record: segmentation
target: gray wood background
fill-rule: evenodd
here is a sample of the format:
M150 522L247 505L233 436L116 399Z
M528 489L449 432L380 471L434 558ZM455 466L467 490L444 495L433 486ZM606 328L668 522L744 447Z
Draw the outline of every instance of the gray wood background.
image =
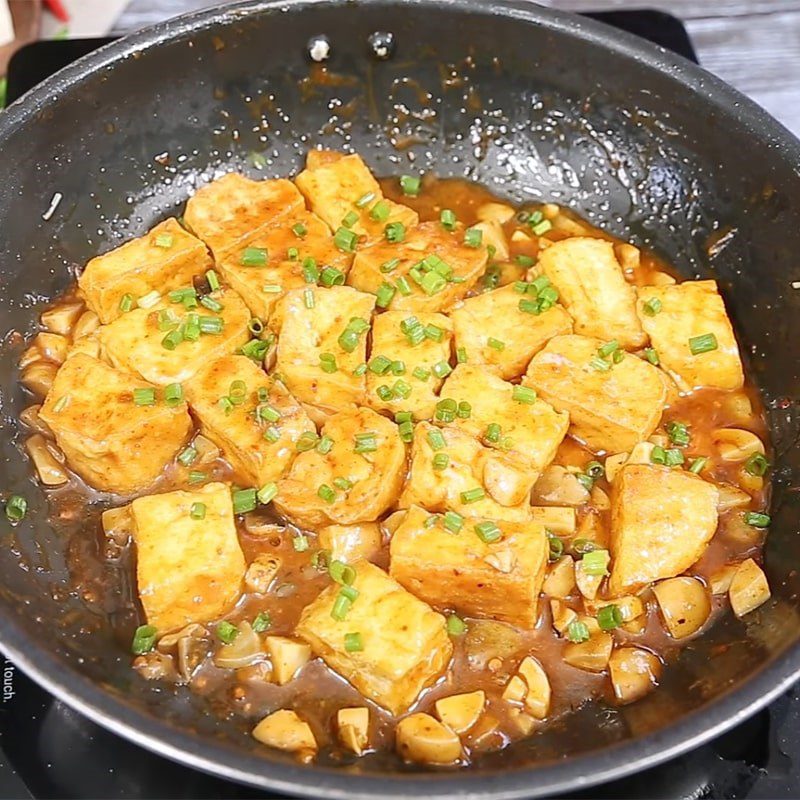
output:
M684 20L693 41L702 65L753 98L796 134L800 136L800 0L539 0L542 4L566 10L615 10L646 7L664 10ZM128 32L187 11L219 4L206 0L131 0L115 25L115 33Z

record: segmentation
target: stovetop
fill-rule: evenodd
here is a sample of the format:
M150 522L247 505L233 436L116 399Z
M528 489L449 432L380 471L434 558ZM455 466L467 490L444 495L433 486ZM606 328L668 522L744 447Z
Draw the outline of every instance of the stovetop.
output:
M265 798L264 793L202 774L150 753L97 726L42 690L6 660L4 664L2 703L0 707L0 798L199 798ZM800 796L800 689L792 690L749 720L709 744L654 769L577 794L573 798L597 798L690 800L793 798ZM56 70L110 39L86 39L36 42L18 51L8 67L8 98L9 103ZM591 16L654 41L693 60L697 60L686 30L675 17L656 11L602 12Z

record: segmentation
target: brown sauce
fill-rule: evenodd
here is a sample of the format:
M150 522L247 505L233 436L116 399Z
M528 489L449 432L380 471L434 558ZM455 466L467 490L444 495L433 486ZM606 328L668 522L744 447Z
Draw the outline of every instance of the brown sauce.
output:
M523 656L534 654L551 680L553 703L546 721L527 720L531 733L598 695L613 700L608 677L566 665L561 656L566 642L553 631L548 603L541 599L539 624L530 632L487 621L468 621L468 633L454 638L455 652L452 667L443 679L423 693L413 710L431 712L437 698L456 693L483 689L488 699L483 721L463 737L467 752L498 748L530 732L500 696ZM49 491L52 525L70 536L68 558L73 588L95 612L107 615L119 630L121 647L126 646L135 625L143 621L136 597L135 558L130 542L108 540L98 519L102 508L122 505L129 499L97 494L71 473L67 485ZM365 704L359 693L317 659L308 664L294 681L284 687L259 678L257 669L224 670L213 665L212 654L220 645L209 636L206 655L188 681L188 689L205 697L219 716L242 715L254 722L278 708L294 708L310 724L322 747L335 759L344 755L333 732L332 721L338 708ZM317 548L315 532L307 532L312 544L307 552L295 551L291 533L276 516L260 510L237 522L240 541L247 563L261 553L280 557L281 569L268 595L244 594L226 618L235 623L268 611L272 621L269 633L291 636L302 610L330 583L327 573L313 567L310 557ZM686 457L710 456L706 480L743 487L751 498L746 509L763 510L768 500L769 484L743 474L742 464L721 459L711 432L722 427L744 428L768 441L765 419L755 388L748 384L743 391L699 390L678 398L666 411L656 434L662 434L670 419L685 422L693 433ZM469 182L426 178L419 198L405 197L394 178L381 181L385 196L416 208L422 221L438 219L441 209L450 207L467 226L476 222L480 205L498 201L487 189ZM707 581L722 565L760 554L764 532L742 524L740 507L721 513L717 534L690 573ZM647 615L643 633L614 632L618 643L629 641L658 654L666 662L681 643L671 638L663 626L651 591L643 593ZM577 234L614 239L566 211L544 207L556 223L548 238L555 240ZM132 660L143 675L186 684L172 658L149 654ZM669 266L643 251L637 265L627 268L627 280L636 285L652 284L659 273L671 273ZM394 717L370 703L372 715L370 749L392 748ZM559 448L554 464L583 468L597 457L568 437ZM503 225L513 255L537 256L536 238L518 245L512 235L526 226L515 216ZM186 488L182 470L172 463L147 494ZM237 477L225 462L217 458L206 469L209 478L235 482ZM578 509L578 522L593 513L606 540L609 534L609 513L584 506ZM706 627L728 609L724 594L713 599L714 609ZM525 269L511 264L501 278L503 283L524 277ZM609 496L612 486L602 477L595 485ZM378 562L380 566L388 564L388 537ZM76 294L68 293L57 304L76 303ZM753 409L743 416L744 397ZM577 609L580 604L577 593L570 602ZM566 552L570 552L571 542L565 539ZM485 721L495 718L494 729Z

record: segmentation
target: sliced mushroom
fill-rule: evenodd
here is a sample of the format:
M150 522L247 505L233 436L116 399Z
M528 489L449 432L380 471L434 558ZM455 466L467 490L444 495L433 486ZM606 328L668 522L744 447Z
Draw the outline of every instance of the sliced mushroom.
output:
M709 578L709 586L713 595L721 595L727 593L734 577L740 565L738 563L725 565L714 571Z
M213 660L215 665L223 669L236 669L248 666L264 658L264 648L259 636L247 621L238 623L238 633L231 643L222 645L214 655Z
M69 341L65 336L55 333L43 332L36 335L33 345L37 347L43 358L54 363L59 365L63 363L66 358L70 345Z
M464 648L469 665L476 670L482 670L487 668L492 659L507 659L519 653L523 644L521 635L516 629L506 624L490 620L475 620L470 622L467 632L463 640Z
M201 434L198 434L193 441L192 444L198 454L196 459L192 466L194 468L197 466L206 466L218 459L221 455L221 450L214 442Z
M405 518L408 512L408 509L401 509L394 512L381 522L380 525L382 531L387 537L391 537Z
M449 728L459 734L463 734L475 725L484 709L486 699L484 691L478 690L473 692L454 695L437 700L435 704L436 713L441 721Z
M753 415L752 403L746 394L740 392L730 393L726 393L722 401L722 407L725 413L737 421L745 422L751 419Z
M582 560L575 564L575 578L576 584L581 594L586 598L590 600L594 600L604 579L605 575L592 575L585 572Z
M369 709L365 707L341 708L337 713L336 721L339 739L345 747L360 756L368 746L369 728Z
M308 661L311 655L311 649L308 644L286 637L273 635L266 637L266 645L273 667L273 672L276 682L280 685L284 685L293 679L297 673Z
M184 681L189 682L197 668L206 659L211 647L208 632L201 624L193 623L178 631L168 634L160 638L156 648L163 653L172 653L176 654L177 670Z
M731 582L729 590L729 596L732 608L737 617L742 617L757 608L769 599L770 591L767 579L763 571L753 559L747 559L740 564Z
M269 746L286 751L297 753L304 760L311 760L317 751L317 742L309 725L299 717L295 711L286 709L281 709L269 715L260 721L252 731L252 736L260 742Z
M724 483L718 485L718 499L717 508L719 512L724 512L736 508L742 508L747 506L751 503L751 498L749 494L730 484Z
M587 502L589 498L589 491L580 482L575 475L560 465L550 465L542 474L532 490L532 503L537 504L544 503L548 505L577 507Z
M593 507L599 511L605 511L610 510L611 504L608 494L601 488L595 484L590 493L590 502Z
M482 245L494 247L494 254L491 261L508 261L509 257L509 249L507 240L501 224L497 221L493 220L483 220L472 227L482 230Z
M554 533L561 535L571 535L575 533L576 527L576 513L574 507L545 506L531 506L531 512L533 521L539 523Z
M502 695L502 699L507 702L523 704L528 688L526 683L522 677L518 675L513 675L510 679L505 688Z
M616 476L621 469L627 463L630 453L624 452L608 456L605 460L604 467L606 479L612 484Z
M450 729L430 715L423 713L414 713L400 720L396 728L396 744L399 754L406 760L410 761L442 765L456 763L462 756L462 747L458 736Z
M58 368L54 363L43 361L35 361L23 370L21 376L21 381L26 388L39 397L45 397L50 390Z
M78 319L74 325L72 332L73 341L76 341L82 337L87 336L93 333L99 328L100 324L99 318L93 311L85 311Z
M630 646L626 646L617 649L610 655L608 666L612 684L616 698L622 703L627 703L635 701L646 695L650 691L657 686L661 673L662 666L658 657L651 652L642 648Z
M489 202L483 204L477 208L476 215L479 221L487 222L488 221L495 222L501 225L507 222L514 216L515 212L513 207L506 204L494 202Z
M594 543L596 547L603 549L608 549L609 539L609 530L603 523L601 516L590 508L582 517L576 531L576 539L583 539Z
M37 472L40 481L46 486L56 486L65 484L69 478L65 467L54 455L47 442L41 434L36 434L25 441L25 446Z
M41 404L34 404L20 412L20 421L37 433L47 437L52 437L52 431L40 417L39 412L41 408Z
M558 632L561 637L565 636L569 625L577 619L577 613L565 603L560 600L552 599L550 602L550 607L553 627Z
M654 586L653 591L658 602L662 617L671 636L675 639L683 639L697 632L706 623L711 611L711 604L707 588L696 578L682 576L661 581Z
M272 682L272 667L270 663L266 661L260 661L246 667L240 668L235 671L236 680L240 682L267 683Z
M482 715L476 724L469 733L469 739L473 749L494 749L501 744L503 740L500 731L500 721L494 716L488 713Z
M23 352L18 361L17 365L20 370L25 370L30 365L39 361L43 360L42 354L38 347L31 345Z
M268 592L270 587L281 568L282 560L279 556L273 554L263 553L259 553L254 559L248 567L245 576L245 584L249 591L264 594Z
M547 574L543 583L542 591L547 595L554 598L564 598L570 596L576 588L575 567L575 562L571 556L565 555L560 558L548 567Z
M365 522L350 525L342 525L334 524L322 527L318 532L320 546L330 552L333 559L351 563L359 559L373 560L381 548L382 536L378 522Z
M765 450L763 442L753 433L744 429L732 428L723 428L714 430L711 439L716 446L723 461L734 462L744 461L754 454L764 454Z
M603 672L606 668L613 649L613 637L605 632L596 632L587 641L579 643L570 642L565 645L563 652L564 661L574 667L591 672Z
M74 326L84 310L84 305L80 302L74 302L72 303L64 303L47 310L41 314L40 319L42 326L53 333L67 336L71 333Z
M551 689L548 677L538 660L528 655L520 664L518 668L518 675L523 678L527 686L527 690L524 701L526 710L535 718L540 720L545 719L549 711L551 699Z
M134 529L134 522L129 505L108 509L102 513L101 519L104 533L106 537L116 543L118 546L123 547L128 544L132 537Z

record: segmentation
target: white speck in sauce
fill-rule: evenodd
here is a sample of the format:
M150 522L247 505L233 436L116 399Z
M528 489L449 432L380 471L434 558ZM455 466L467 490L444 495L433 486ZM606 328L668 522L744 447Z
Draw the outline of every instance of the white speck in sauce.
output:
M62 193L56 192L53 196L51 200L48 208L42 216L42 220L48 221L53 215L61 201L63 197Z

